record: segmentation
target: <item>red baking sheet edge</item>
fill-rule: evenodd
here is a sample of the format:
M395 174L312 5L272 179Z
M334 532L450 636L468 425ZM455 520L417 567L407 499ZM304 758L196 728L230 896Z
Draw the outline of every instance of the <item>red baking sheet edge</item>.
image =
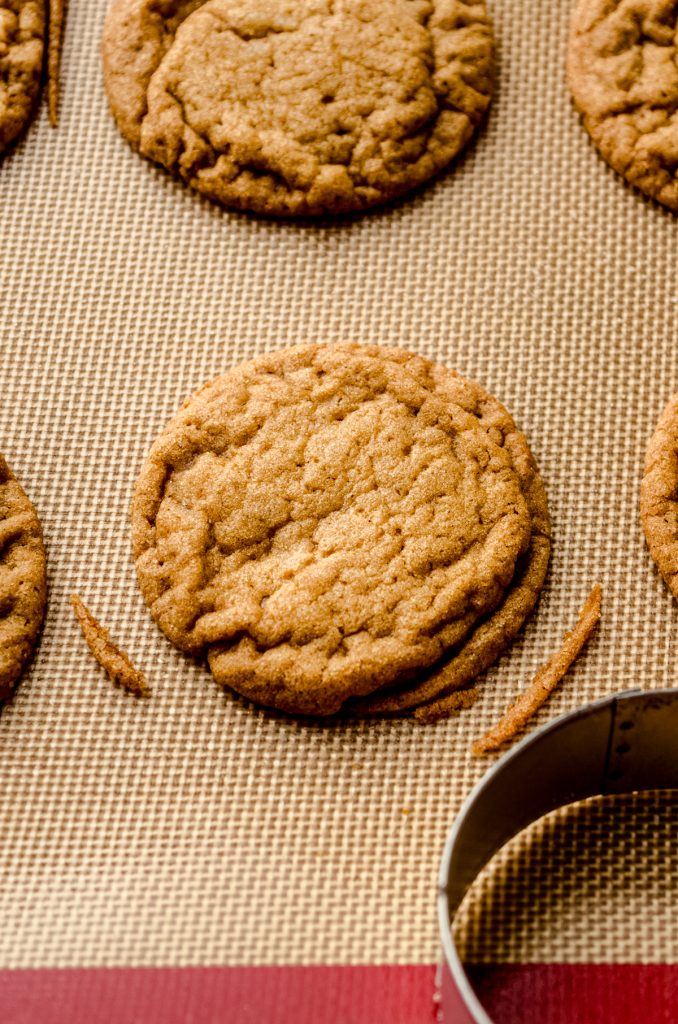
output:
M433 965L331 966L306 966L40 969L0 971L0 1021L4 1024L226 1024L432 1024L436 1019ZM678 965L601 964L515 964L469 969L486 1009L499 1024L669 1024L678 1021Z

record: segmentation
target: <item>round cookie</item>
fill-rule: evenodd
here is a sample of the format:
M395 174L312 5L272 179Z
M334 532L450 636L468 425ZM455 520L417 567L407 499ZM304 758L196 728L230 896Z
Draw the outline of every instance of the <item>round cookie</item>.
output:
M606 161L629 182L674 211L678 211L678 71L677 59L678 8L675 3L655 0L579 0L571 26L567 62L568 81L577 107L582 114L585 126Z
M138 151L178 175L204 195L228 206L279 216L304 216L360 210L386 201L419 185L442 170L468 141L489 104L494 72L494 43L483 0L259 0L112 0L103 37L105 83L111 107L121 132Z
M651 554L674 597L678 600L678 393L671 398L662 415L647 450L641 487L640 502L642 524Z
M0 700L7 697L20 674L33 649L43 619L46 599L46 563L40 523L35 509L9 468L4 458L0 455Z
M464 408L436 399L403 365L359 347L301 346L244 363L207 385L188 401L154 444L137 483L132 508L134 553L142 591L159 626L180 649L206 653L215 679L254 700L289 712L332 714L350 697L369 694L437 661L445 650L461 641L475 622L498 604L530 539L531 524L519 480L507 454Z
M383 693L376 693L355 703L354 710L362 714L388 714L413 709L463 687L493 664L514 638L535 606L545 579L550 556L551 526L545 489L526 439L502 404L478 385L452 370L405 351L384 349L384 353L407 367L420 384L445 402L457 404L474 416L493 441L506 451L518 477L531 519L531 536L528 550L518 559L514 577L497 609L476 625L467 638L428 670L418 673L415 680Z

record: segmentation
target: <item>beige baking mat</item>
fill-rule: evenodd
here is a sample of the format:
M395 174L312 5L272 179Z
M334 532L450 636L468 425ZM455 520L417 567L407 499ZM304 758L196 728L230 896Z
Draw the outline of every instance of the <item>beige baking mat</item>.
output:
M555 812L511 841L481 874L465 899L455 923L455 939L464 959L475 963L562 961L568 962L605 961L641 963L678 962L678 793L655 792L592 800Z
M411 200L351 222L310 226L280 224L219 211L132 154L115 130L103 97L98 53L105 0L71 0L65 40L62 126L50 131L44 111L17 149L0 163L0 446L41 512L49 551L49 614L37 658L14 702L0 715L0 966L322 962L429 962L437 958L434 887L440 850L456 810L488 762L471 759L469 747L559 641L596 579L604 585L604 617L597 637L539 721L613 690L673 684L678 611L646 553L638 517L638 484L645 442L668 395L678 387L676 219L625 187L597 156L572 111L562 75L569 4L493 0L500 54L499 85L486 128L456 168ZM133 481L153 437L187 394L237 360L280 345L316 339L401 344L438 359L477 379L505 402L528 435L547 483L554 523L555 557L539 610L510 654L486 676L480 702L462 717L425 728L404 721L315 727L262 713L218 691L205 670L174 651L151 623L134 580L126 518ZM678 917L661 868L675 869L676 804L654 796L616 806L618 834L635 826L657 842L656 857L641 843L616 865L610 852L600 872L571 874L568 859L583 833L607 834L603 812L589 809L542 828L547 848L525 837L478 897L469 951L477 959L677 959ZM140 704L112 688L89 656L67 601L76 588L147 673L155 695ZM614 928L595 926L602 903L573 896L575 883L607 896ZM553 927L529 935L536 898L544 921L553 888ZM490 917L504 936L501 950L478 930ZM506 934L512 898L520 907L518 936ZM558 907L571 910L571 928L559 927Z

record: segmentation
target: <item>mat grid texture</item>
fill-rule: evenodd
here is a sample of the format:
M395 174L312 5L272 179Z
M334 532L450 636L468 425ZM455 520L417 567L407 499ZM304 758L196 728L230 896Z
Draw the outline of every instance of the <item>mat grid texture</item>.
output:
M44 109L19 145L0 164L0 447L41 513L49 553L49 610L39 651L14 700L0 715L0 921L0 966L433 962L437 956L434 888L440 850L460 802L490 762L471 758L470 747L558 644L596 580L604 587L603 619L598 633L539 721L618 689L673 685L678 609L651 563L638 519L638 486L646 441L667 398L678 387L676 218L626 187L596 154L573 111L563 79L569 5L492 0L499 47L499 82L487 124L452 170L413 198L355 220L311 225L283 224L223 211L200 199L131 152L116 131L103 94L98 51L106 0L71 1L65 37L61 126L52 132ZM290 343L318 340L407 346L473 377L504 402L527 434L547 485L554 526L554 552L548 582L536 613L511 651L483 679L481 701L469 712L431 728L395 721L319 726L267 714L217 690L205 668L173 650L150 620L134 579L127 513L136 474L153 439L185 396L238 360ZM512 861L497 865L504 892L481 880L473 914L498 928L470 928L469 955L476 959L677 959L675 900L642 842L634 857L577 882L560 863L554 907L575 899L577 884L607 892L619 930L596 925L601 905L581 898L578 930L556 927L529 934L534 890L519 889L523 869L548 901L548 848L525 838ZM142 704L114 689L90 657L67 601L75 589L147 675L154 697ZM675 843L675 803L660 796L616 809L624 835L635 827L662 852ZM562 819L565 848L575 848L582 829L605 832L603 809ZM507 908L515 897L522 908L519 934L506 934ZM553 827L541 824L547 847L557 846ZM623 915L632 887L634 918Z

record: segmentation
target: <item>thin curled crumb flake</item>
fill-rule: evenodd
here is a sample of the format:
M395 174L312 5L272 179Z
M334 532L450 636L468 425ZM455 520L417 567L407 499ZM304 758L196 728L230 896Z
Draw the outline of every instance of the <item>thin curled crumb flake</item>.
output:
M479 755L492 751L512 740L550 696L566 673L590 637L600 617L601 605L601 586L596 584L589 595L574 629L566 634L561 647L537 672L530 685L509 708L500 721L483 737L474 744L472 753Z
M264 5L237 0L170 0L161 8L152 0L114 0L105 25L103 52L107 93L120 130L141 153L180 175L202 194L227 205L278 215L311 215L360 209L384 201L420 184L444 168L465 144L488 106L493 82L493 36L483 0L270 0Z
M39 90L43 59L46 13L44 0L0 0L0 152L8 146L20 133L31 117Z
M433 724L454 714L472 707L476 702L479 696L479 690L475 687L457 691L439 699L431 701L414 710L414 718L421 724Z
M34 647L43 619L46 600L46 560L40 523L35 509L3 458L0 454L0 699L5 699L16 682Z
M151 692L143 674L134 667L127 655L118 648L111 640L108 632L91 613L77 594L72 594L70 599L73 609L86 641L94 657L104 669L113 683L138 697L149 697Z
M137 482L131 514L136 564L142 590L158 624L174 644L187 651L206 651L214 678L252 699L295 713L332 714L349 696L364 695L436 660L447 647L461 640L479 617L497 604L530 540L530 519L518 478L507 454L458 404L440 402L400 365L367 349L312 345L283 350L239 366L209 384L190 399L154 445Z
M671 0L580 0L573 17L568 50L568 81L577 107L583 116L585 126L603 156L613 168L635 186L678 213L678 3Z
M663 412L647 450L641 488L641 519L650 552L664 579L674 596L678 601L678 393L670 399Z
M49 0L48 56L47 61L47 79L49 119L52 127L57 127L59 111L60 73L64 21L66 0Z

